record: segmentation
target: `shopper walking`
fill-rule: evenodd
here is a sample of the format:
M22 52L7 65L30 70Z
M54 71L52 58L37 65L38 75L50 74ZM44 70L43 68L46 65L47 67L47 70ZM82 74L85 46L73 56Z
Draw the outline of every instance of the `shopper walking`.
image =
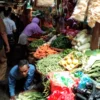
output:
M6 53L10 52L10 47L8 42L7 35L6 31L5 26L2 19L0 17L0 82L2 83L5 79L6 72L7 68L7 60L6 56L3 42L5 43L6 51Z
M11 10L6 10L4 13L5 18L3 19L6 29L7 35L9 40L10 46L14 45L14 40L15 42L14 38L14 34L12 33L16 32L16 26L14 21L10 18Z

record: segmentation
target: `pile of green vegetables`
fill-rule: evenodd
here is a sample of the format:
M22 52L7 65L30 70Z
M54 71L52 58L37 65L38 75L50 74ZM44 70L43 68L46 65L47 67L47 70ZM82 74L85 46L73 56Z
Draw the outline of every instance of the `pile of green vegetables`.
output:
M44 81L42 83L44 87L44 92L43 90L44 97L48 97L50 93L50 81L48 80Z
M50 55L38 61L37 62L36 67L37 65L37 70L43 74L45 75L49 73L49 72L56 71L62 71L65 69L58 64L58 63L61 59L61 58L60 54L52 54L54 55Z
M93 65L92 65L90 70L85 71L86 74L96 81L100 83L100 60L96 60Z
M33 91L29 91L24 93L19 94L18 98L15 100L46 100L46 98L44 98L42 94L39 92L35 91L31 92Z
M95 56L99 54L100 54L100 49L92 50L88 49L90 50L86 50L85 52L85 55L89 56L89 57L93 55Z
M53 40L51 44L52 47L63 49L70 48L72 47L71 42L69 39L68 37L67 39L67 37L63 35L60 35L56 38L58 39Z
M39 40L36 40L30 43L28 47L29 47L29 49L34 51L35 50L40 46L46 42L42 39L37 39Z
M65 49L64 51L60 53L60 56L63 58L73 51L76 51L73 49Z

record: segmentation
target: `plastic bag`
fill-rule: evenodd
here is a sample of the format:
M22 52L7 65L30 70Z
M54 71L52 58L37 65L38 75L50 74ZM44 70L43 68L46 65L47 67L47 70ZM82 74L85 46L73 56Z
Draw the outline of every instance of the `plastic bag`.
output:
M58 72L50 73L49 72L48 77L50 81L51 88L51 92L56 91L54 90L58 90L59 85L60 87L64 87L73 88L73 87L78 85L78 81L77 78L74 78L73 75L71 75L68 71L64 71L62 72Z
M86 75L84 74L83 73L81 79L80 77L80 81L78 87L78 88L83 89L87 88L86 87L86 84L89 83L93 83L92 79Z
M96 22L100 23L100 0L90 0L87 14L87 20L88 24L92 29L94 27Z
M46 98L49 100L74 100L74 95L71 89L69 88L64 87L62 88L63 87L58 87L59 89L54 91L51 95Z
M86 17L86 13L88 5L89 0L78 0L77 3L76 7L75 8L71 17L72 18L73 18L79 21L84 21L85 17Z

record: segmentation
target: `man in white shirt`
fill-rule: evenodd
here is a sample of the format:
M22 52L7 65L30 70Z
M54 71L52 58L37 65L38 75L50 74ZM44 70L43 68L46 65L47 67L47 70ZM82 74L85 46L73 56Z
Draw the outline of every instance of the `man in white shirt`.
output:
M4 12L5 18L3 20L6 27L7 35L9 35L14 34L12 33L16 31L16 26L14 21L10 19L10 11L6 11Z
M8 37L9 42L15 41L14 40L14 35L13 37L14 34L12 33L16 32L16 27L15 22L11 19L10 18L11 11L8 10L4 12L5 18L3 20L6 28L6 32Z
M15 49L15 41L14 34L16 31L16 26L14 21L10 19L11 10L7 9L9 10L4 11L5 18L3 20L5 27L8 39L10 47L10 51L11 52L7 53L7 57L8 65L11 66L12 62L13 57L12 59L13 56L10 56L14 54L13 53Z

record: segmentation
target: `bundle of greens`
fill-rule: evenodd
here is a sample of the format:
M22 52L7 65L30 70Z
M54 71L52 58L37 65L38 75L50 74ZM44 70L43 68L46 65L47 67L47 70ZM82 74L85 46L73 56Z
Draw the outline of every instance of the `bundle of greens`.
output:
M45 75L49 73L49 72L58 71L62 71L65 69L58 64L58 63L61 59L61 56L58 54L52 54L54 55L50 55L38 61L36 65L37 66L37 70L43 74Z
M73 51L76 51L73 49L65 49L64 51L60 53L61 57L63 58Z
M22 93L21 92L16 100L46 100L46 98L44 98L42 94L39 92L35 91L31 92L33 91L27 91L29 92Z
M96 81L100 83L100 60L96 60L98 61L95 61L93 65L92 65L90 70L85 71L86 74Z
M72 44L71 46L71 40L70 42L69 38L65 37L67 36L61 35L57 37L57 40L56 38L53 42L52 40L51 46L53 47L62 49L71 48Z
M43 39L40 39L36 40L30 43L28 47L30 47L28 48L34 51L35 50L40 46L45 43Z

